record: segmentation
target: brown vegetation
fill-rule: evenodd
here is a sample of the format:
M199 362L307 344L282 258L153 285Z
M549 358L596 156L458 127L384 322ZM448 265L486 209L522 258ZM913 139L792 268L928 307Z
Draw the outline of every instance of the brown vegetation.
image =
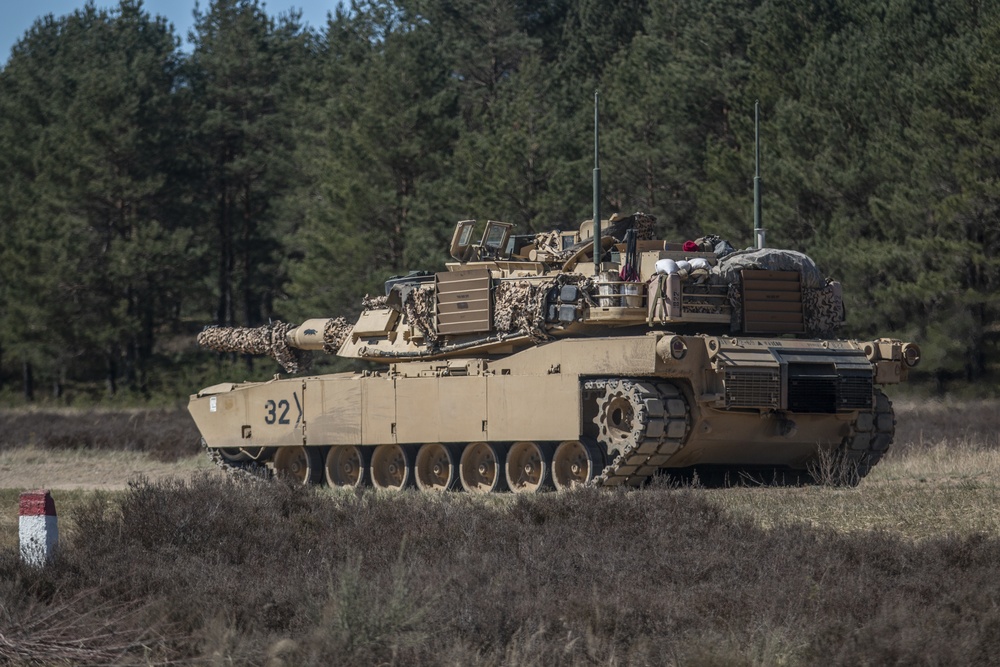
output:
M200 449L198 432L186 410L177 409L117 410L91 409L61 409L39 410L20 409L16 410L0 410L0 451L31 446L43 449L91 449L144 452L159 460L172 461L199 453Z
M6 614L0 631L6 638L40 602L56 609L67 627L89 618L93 662L105 662L106 651L132 637L121 659L190 660L199 663L286 664L579 664L602 663L677 664L968 664L989 662L1000 648L1000 617L993 594L1000 540L978 536L933 538L916 543L881 532L842 533L798 524L767 531L710 503L699 490L658 488L633 493L590 490L488 501L457 494L440 499L414 494L333 494L270 484L250 486L199 478L188 483L136 484L116 503L99 496L76 514L77 527L55 565L40 571L25 569L8 551L0 559L0 579L6 580ZM119 633L99 639L101 625L114 625Z
M126 492L78 501L57 562L40 571L21 566L12 548L0 549L0 663L41 664L159 663L281 665L358 664L566 665L587 664L784 665L831 664L988 664L1000 650L1000 615L995 597L1000 528L978 505L996 507L998 483L980 477L977 467L1000 470L992 405L903 407L897 448L857 489L691 489L656 484L640 492L577 491L535 497L344 493L267 483L243 484L199 474L187 481L134 483ZM924 437L906 435L908 411L922 409Z

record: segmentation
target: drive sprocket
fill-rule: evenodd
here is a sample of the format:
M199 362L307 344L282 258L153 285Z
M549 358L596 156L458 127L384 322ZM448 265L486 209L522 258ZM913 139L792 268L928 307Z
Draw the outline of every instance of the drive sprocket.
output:
M587 382L586 389L597 392L596 413L593 421L597 428L597 441L605 448L610 465L593 481L598 485L614 486L626 483L637 486L646 480L674 453L683 445L689 429L688 406L678 388L670 383L655 384L644 380L617 378Z
M607 446L608 454L612 458L632 449L648 437L658 438L662 429L663 405L653 385L629 380L612 379L606 381L603 396L599 399L597 414L594 421L598 428L598 439Z

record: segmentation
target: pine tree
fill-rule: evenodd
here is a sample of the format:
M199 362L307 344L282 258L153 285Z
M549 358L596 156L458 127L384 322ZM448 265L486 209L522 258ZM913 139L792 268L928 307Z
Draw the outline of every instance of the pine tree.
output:
M32 363L52 370L57 388L71 360L103 366L110 393L115 393L120 377L143 391L156 330L165 315L177 311L178 277L183 271L189 233L179 215L176 157L170 147L176 143L176 110L172 95L177 83L177 43L163 19L152 20L136 0L123 0L113 14L89 6L57 21L49 17L38 22L16 49L3 74L8 118L3 127L4 142L13 147L3 169L9 175L8 188L22 188L7 211L6 269L20 287L8 296L10 347Z
M195 48L187 68L195 100L192 111L194 142L203 179L201 197L206 204L198 217L204 222L203 233L213 251L216 282L215 320L221 324L257 325L271 317L275 295L281 292L284 253L281 222L275 218L275 205L285 193L292 168L290 162L293 147L291 130L292 119L285 111L286 105L294 107L296 84L302 73L295 65L309 38L303 34L296 14L287 17L277 26L256 0L214 0L204 13L195 14Z

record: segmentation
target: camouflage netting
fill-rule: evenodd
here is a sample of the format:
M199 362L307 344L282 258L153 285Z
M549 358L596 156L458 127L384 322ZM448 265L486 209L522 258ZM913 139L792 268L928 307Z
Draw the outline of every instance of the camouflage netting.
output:
M718 292L714 290L708 285L696 284L687 284L684 288L685 297L684 304L684 311L690 313L721 315L728 314L729 310L723 307L729 303L724 303L721 298L714 299L709 297L720 296Z
M498 283L494 295L495 300L494 327L500 333L515 333L522 332L535 340L546 340L547 336L544 331L545 313L545 298L555 281L541 283L524 280L516 281L505 280Z
M324 327L324 340L323 351L328 354L336 354L345 341L351 334L353 330L353 326L343 317L338 317L327 320Z
M499 282L494 292L495 306L493 322L495 331L502 334L524 334L537 341L547 340L548 336L545 332L545 322L547 295L553 288L558 289L565 285L576 285L580 291L580 299L593 305L590 295L594 282L586 276L574 274L562 274L555 279L543 282L523 280L504 280Z
M362 308L364 311L384 308L387 306L388 296L378 296L372 297L366 294L362 301Z
M803 289L804 322L808 333L816 337L832 337L837 329L843 324L844 314L844 307L840 283L828 279L822 289Z
M434 322L435 294L434 287L430 286L414 286L410 289L404 291L402 298L402 309L409 322L421 332L425 339L427 345L432 346L437 343L437 335Z
M728 297L731 308L731 332L737 332L742 330L742 293L740 285L737 281L728 284Z
M637 240L652 240L654 237L654 228L656 221L656 217L651 215L638 212L631 216L635 219L634 226Z
M252 328L212 326L208 327L198 335L197 340L200 345L217 352L231 352L252 355L268 355L277 361L287 373L297 373L307 369L311 363L311 356L309 352L289 347L285 335L296 326L277 321L270 324Z

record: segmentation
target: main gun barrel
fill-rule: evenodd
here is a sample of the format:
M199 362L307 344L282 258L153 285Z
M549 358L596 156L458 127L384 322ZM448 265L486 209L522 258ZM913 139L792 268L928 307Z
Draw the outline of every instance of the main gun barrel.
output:
M335 355L352 330L352 326L342 317L325 319L321 318L307 320L298 326L279 321L256 327L235 327L211 326L204 329L197 338L199 344L215 352L272 356L288 373L296 373L307 369L311 362L311 351L320 351Z

